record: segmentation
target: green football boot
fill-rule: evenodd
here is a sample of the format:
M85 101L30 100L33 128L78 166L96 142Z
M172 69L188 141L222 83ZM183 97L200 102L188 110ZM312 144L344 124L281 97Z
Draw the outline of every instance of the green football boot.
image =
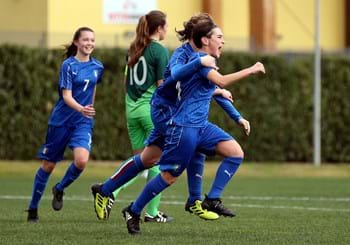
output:
M200 200L196 200L194 204L186 203L185 208L185 210L205 220L215 220L219 218L219 215L216 213L202 208L201 202Z

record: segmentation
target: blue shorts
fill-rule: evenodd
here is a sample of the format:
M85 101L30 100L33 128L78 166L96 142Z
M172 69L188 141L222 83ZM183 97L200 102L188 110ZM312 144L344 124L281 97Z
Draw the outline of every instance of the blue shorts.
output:
M168 127L168 122L171 118L173 115L175 109L171 106L167 105L156 105L158 106L151 105L151 118L155 128L160 132L165 135Z
M188 127L173 125L169 126L167 131L163 153L159 162L161 172L162 171L170 171L173 176L179 176L186 169L196 151L208 155L215 155L215 150L218 143L224 141L233 140L233 137L231 136L222 129L214 124L209 123L203 127Z
M83 124L76 127L54 126L48 126L46 137L46 142L41 147L38 153L38 158L44 160L56 163L63 159L65 148L66 150L67 145L72 149L78 147L82 147L91 152L92 136L92 127L89 125Z
M172 107L168 105L164 105L156 106L151 105L151 116L154 127L150 134L144 143L147 146L152 145L156 145L161 149L163 150L165 139L166 131L168 127L168 122L171 117L173 113L173 109Z
M165 141L165 134L156 128L154 128L151 132L150 134L144 143L146 146L155 145L159 147L159 148L163 150Z

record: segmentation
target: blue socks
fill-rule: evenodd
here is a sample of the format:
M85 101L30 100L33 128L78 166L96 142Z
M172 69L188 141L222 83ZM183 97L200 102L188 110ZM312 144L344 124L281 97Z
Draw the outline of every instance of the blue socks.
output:
M220 198L221 195L223 190L227 184L233 176L239 167L243 160L243 158L239 157L226 157L222 162L219 167L217 171L216 176L210 191L207 196L211 199Z
M187 202L191 204L192 204L197 200L202 200L202 180L204 167L205 155L200 153L195 153L191 160L191 161L187 168L187 174L188 186L189 196Z
M71 164L66 171L66 172L63 178L56 186L56 188L60 191L62 191L79 177L83 170L77 168L74 164L75 163L71 163Z
M132 157L125 161L117 171L107 180L103 183L101 190L102 194L106 196L111 196L113 192L114 191L125 184L126 183L133 178L139 173L145 169L145 168L141 160L141 158L139 154Z
M139 196L133 204L132 203L131 210L135 215L140 215L143 209L147 204L149 202L156 196L169 186L169 185L161 176L161 174L158 174L158 175L148 182Z
M38 207L39 202L41 198L44 193L47 182L50 175L51 174L46 172L40 167L37 171L37 172L34 179L33 188L32 197L31 201L29 205L29 209L37 209Z

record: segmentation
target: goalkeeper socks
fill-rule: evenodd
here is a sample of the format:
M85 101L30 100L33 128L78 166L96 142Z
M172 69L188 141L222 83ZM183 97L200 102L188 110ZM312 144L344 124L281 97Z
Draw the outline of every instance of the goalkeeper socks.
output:
M104 182L102 186L101 191L104 196L111 196L113 191L114 191L126 183L133 178L139 173L145 169L145 168L141 160L141 158L139 154L130 158L124 162L121 166L109 179Z
M29 209L37 209L38 207L39 202L44 192L50 173L45 172L41 167L37 170L37 172L34 179L33 188L32 197L31 201L29 205Z
M239 157L228 157L223 160L218 169L211 189L207 196L211 199L218 198L220 198L222 192L225 187L230 180L234 175L243 160L243 158Z
M158 175L148 182L139 196L134 203L133 203L131 207L131 211L137 215L140 215L143 209L148 202L155 197L170 185L161 177L161 174L158 174Z
M138 178L140 175L140 174L130 180L126 183L120 187L113 191L113 195L114 199L116 199L120 191L124 190L125 189L129 186L133 184Z
M159 194L153 198L147 205L146 209L146 213L153 217L154 217L158 214L158 210L160 203L161 198L161 194ZM154 166L148 170L147 181L148 182L150 181L160 173L159 166Z
M74 163L71 163L71 164L67 170L62 180L56 185L56 189L60 191L62 191L67 187L79 177L83 170L76 167Z

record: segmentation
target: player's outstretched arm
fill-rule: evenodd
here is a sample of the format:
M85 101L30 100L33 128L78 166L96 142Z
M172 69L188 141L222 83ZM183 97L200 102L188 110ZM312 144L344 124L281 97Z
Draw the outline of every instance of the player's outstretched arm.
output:
M264 73L265 75L265 69L263 64L259 62L257 62L257 63L250 67L237 72L225 75L220 74L219 72L214 69L213 69L208 73L207 78L211 81L218 85L220 87L225 87L234 83L253 74Z

